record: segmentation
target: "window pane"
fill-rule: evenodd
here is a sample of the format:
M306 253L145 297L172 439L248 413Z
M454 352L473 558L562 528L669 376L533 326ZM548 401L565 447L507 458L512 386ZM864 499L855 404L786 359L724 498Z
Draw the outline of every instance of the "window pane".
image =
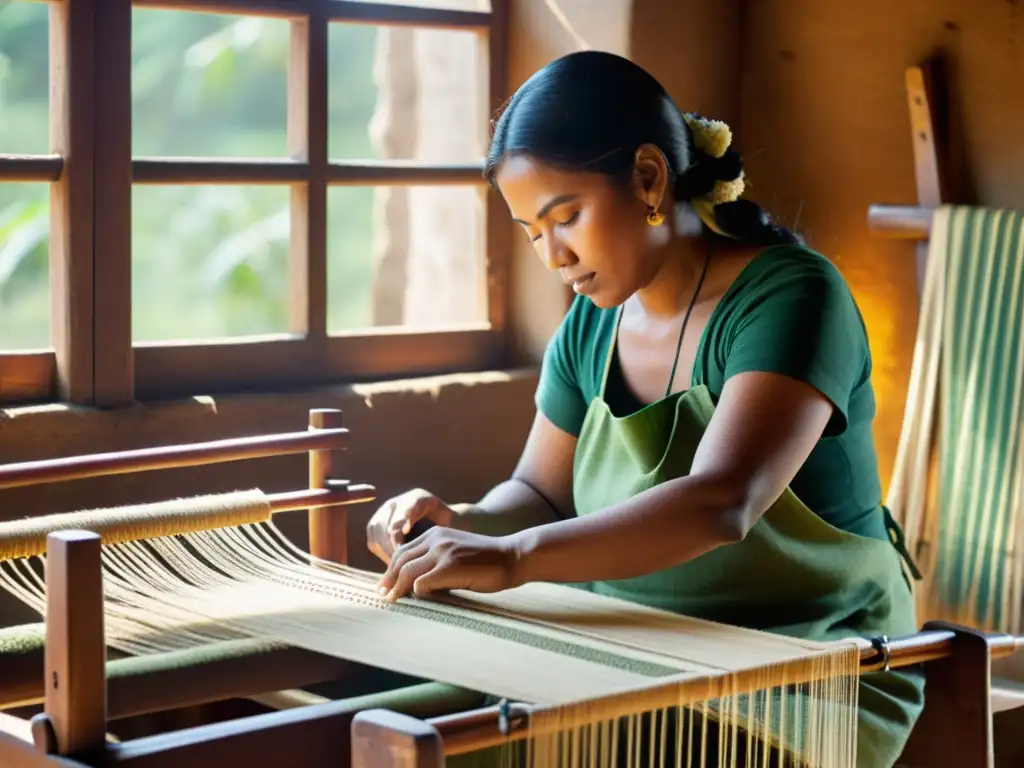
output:
M286 152L286 67L289 45L289 25L287 20L189 12L134 8L132 31L133 151L135 155L222 156L283 156Z
M0 4L0 153L17 154L45 154L49 152L48 4L39 2L16 2Z
M289 187L179 186L136 186L133 190L132 278L133 340L139 342L208 339L280 333L288 331L288 261L290 222Z
M432 163L476 162L484 155L488 133L488 64L486 39L475 32L342 24L331 25L329 40L329 154L333 159L358 160L400 159Z
M328 202L328 329L332 334L377 326L448 327L487 321L485 282L485 186L470 186L370 187L331 187Z
M50 348L49 235L50 230L48 185L42 183L0 184L0 351Z

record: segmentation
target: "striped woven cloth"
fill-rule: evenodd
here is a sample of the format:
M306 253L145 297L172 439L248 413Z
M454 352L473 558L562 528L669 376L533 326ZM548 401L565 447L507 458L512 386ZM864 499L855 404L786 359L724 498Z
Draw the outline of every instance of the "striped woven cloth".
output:
M1024 212L948 205L937 210L933 220L910 389L888 505L905 529L910 551L916 555L925 577L921 618L942 618L1000 631L1020 632L1024 549L1024 379Z

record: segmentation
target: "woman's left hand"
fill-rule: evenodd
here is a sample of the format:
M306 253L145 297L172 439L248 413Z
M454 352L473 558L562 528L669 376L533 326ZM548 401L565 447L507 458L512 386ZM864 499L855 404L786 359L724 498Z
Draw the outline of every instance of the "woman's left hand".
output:
M437 526L399 547L394 553L378 587L390 602L412 593L420 597L431 593L455 589L461 589L484 593L497 592L515 586L515 573L519 555L511 537L490 537L450 528Z

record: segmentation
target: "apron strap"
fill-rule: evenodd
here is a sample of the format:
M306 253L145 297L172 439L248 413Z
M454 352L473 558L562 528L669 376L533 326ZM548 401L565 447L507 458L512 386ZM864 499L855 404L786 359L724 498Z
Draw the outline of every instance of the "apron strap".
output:
M921 581L923 577L908 550L906 544L905 536L902 529L893 517L888 507L882 504L882 509L884 517L884 523L891 542L897 550L906 564L915 581Z

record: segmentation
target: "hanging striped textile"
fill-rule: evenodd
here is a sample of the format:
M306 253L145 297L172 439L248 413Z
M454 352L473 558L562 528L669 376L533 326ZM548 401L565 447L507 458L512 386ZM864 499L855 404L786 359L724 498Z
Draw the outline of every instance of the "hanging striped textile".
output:
M1020 632L1024 558L1022 493L1024 489L1024 251L1024 212L946 205L934 214L908 400L887 504L905 531L909 548L916 555L925 578L919 596L921 619L940 618L991 630Z

